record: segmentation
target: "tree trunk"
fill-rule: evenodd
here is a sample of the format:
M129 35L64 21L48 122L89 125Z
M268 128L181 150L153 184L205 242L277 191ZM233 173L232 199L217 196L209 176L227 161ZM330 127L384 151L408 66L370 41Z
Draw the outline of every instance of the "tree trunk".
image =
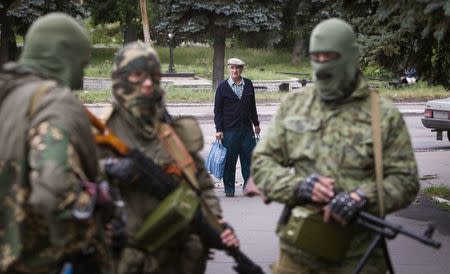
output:
M213 58L213 91L215 91L218 85L224 78L224 67L225 47L225 43L226 33L224 28L217 27L214 34L213 51L214 49Z
M303 40L303 36L301 32L296 34L295 42L292 53L292 64L295 65L299 65L301 60L301 55L303 48L304 41Z
M292 53L292 64L295 65L299 65L301 60L301 54L303 49L304 41L303 37L303 33L300 29L299 25L299 20L298 16L295 16L294 23L294 25L297 30L295 30L295 41Z
M131 42L136 41L137 41L138 37L138 29L136 25L133 21L133 20L136 16L135 8L137 2L134 0L128 1L129 3L129 7L126 11L125 18L125 26L123 36L123 43L124 45Z
M7 16L7 12L6 8L2 8L4 9L0 9L0 22L1 26L0 31L0 64L2 64L15 59L16 57L17 48L15 38L15 34L11 27L10 21Z
M135 25L131 22L126 24L124 33L123 42L124 40L124 45L131 42L136 41L137 41L137 29Z
M150 30L147 12L146 0L140 0L140 5L141 15L143 30L145 44L148 46L152 46L152 43L150 39Z
M1 26L0 31L0 65L8 61L9 59L9 47L8 28L7 17L6 15L7 11L5 7L1 9L0 10L0 22Z

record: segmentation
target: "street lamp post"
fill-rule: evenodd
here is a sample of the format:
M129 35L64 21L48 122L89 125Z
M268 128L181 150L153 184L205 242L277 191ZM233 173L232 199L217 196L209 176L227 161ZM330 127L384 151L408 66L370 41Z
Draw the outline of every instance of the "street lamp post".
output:
M174 67L173 56L173 41L174 35L173 33L169 33L168 35L169 41L169 63L168 72L170 73L174 73L176 72Z

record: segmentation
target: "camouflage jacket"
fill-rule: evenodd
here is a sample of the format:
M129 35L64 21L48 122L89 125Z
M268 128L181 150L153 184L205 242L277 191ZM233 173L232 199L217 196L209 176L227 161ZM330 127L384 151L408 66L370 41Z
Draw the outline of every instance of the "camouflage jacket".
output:
M162 145L157 137L147 135L138 124L135 118L117 104L113 104L113 110L111 114L107 115L107 125L129 148L137 148L156 163L161 166L171 165L175 164ZM120 190L127 207L128 220L127 221L127 230L130 235L134 235L139 229L148 215L157 207L160 201L147 193L138 192L132 187L121 186ZM218 198L215 194L213 183L204 166L204 163L199 154L191 152L198 168L198 179L200 186L202 196L215 215L220 217L222 213ZM167 250L161 252L164 253L169 250L172 255L174 250L179 250L183 244L178 238L167 244ZM176 125L172 125L182 139L183 132L178 132ZM177 123L175 119L174 123Z
M267 131L266 135L253 151L252 171L255 182L269 199L295 207L294 188L311 173L336 178L336 187L344 191L351 191L360 187L368 197L370 211L377 213L377 196L375 178L369 89L367 84L361 77L353 94L338 105L328 105L322 101L314 87L288 94L283 100ZM400 113L392 102L382 97L380 103L383 152L384 182L384 204L387 213L408 206L415 197L419 188L417 168L407 129ZM366 231L361 230L355 234L346 258L358 258L366 248L373 235ZM308 262L316 259L301 251L288 246L282 242L280 247L299 257L308 257Z
M97 174L98 163L95 153L95 144L91 134L89 122L81 104L68 89L57 85L54 81L47 80L17 65L11 63L4 66L0 72L0 117L2 124L0 134L0 201L2 208L0 215L0 272L5 271L13 264L16 270L33 273L48 273L62 257L86 246L96 232L95 222L91 220L81 222L73 219L70 211L81 190L80 181L85 180L93 181Z

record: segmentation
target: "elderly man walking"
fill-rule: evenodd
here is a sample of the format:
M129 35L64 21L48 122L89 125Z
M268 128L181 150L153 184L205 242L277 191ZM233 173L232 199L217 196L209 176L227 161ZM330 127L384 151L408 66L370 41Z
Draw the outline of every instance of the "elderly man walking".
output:
M223 176L224 182L225 193L227 197L234 197L235 191L235 174L238 156L241 163L241 170L244 181L244 187L250 175L250 168L251 154L256 144L255 135L260 133L259 123L255 100L255 93L252 81L241 76L245 63L241 60L237 58L230 58L227 63L230 77L219 84L216 91L214 110L214 118L216 130L216 139L221 140L224 146L227 150L226 162Z

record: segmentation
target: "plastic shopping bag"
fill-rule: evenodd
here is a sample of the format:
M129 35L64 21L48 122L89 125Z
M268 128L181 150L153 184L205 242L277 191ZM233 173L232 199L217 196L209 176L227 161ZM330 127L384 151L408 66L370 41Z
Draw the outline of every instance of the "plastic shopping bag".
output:
M212 145L212 146L207 159L206 164L207 171L213 174L217 179L221 180L223 177L224 170L226 157L226 153L227 149L222 145L221 141L216 140Z

